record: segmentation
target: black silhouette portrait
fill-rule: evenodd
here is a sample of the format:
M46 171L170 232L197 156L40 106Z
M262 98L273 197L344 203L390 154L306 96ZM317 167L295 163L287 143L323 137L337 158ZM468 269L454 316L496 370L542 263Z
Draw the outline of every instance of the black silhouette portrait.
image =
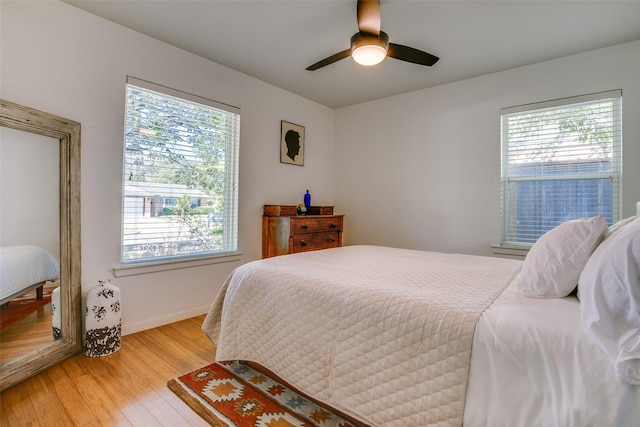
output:
M305 127L282 120L281 125L280 156L280 161L283 163L299 166L304 166L305 142Z
M295 157L299 154L300 148L300 134L293 130L286 131L285 140L287 147L287 155L291 160L295 161Z

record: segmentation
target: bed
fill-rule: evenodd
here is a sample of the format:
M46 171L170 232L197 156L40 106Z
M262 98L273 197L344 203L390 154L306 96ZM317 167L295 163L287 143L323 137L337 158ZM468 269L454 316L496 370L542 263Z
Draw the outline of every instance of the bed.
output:
M21 295L36 288L38 299L42 299L42 288L45 282L57 280L60 274L60 268L58 260L51 254L41 247L30 245L18 245L14 246L4 246L0 248L0 304L4 304Z
M614 235L599 221L599 237L585 236L572 228L568 231L575 239L560 234L546 243L562 243L578 276L590 268L589 277L575 277L575 283L585 284L579 300L571 288L563 297L532 295L527 261L371 246L351 246L271 258L248 263L236 269L227 279L205 318L203 329L216 346L216 360L248 360L262 365L305 393L369 425L390 426L633 426L640 418L640 375L640 345L639 325L630 325L639 346L629 349L629 333L619 349L598 342L599 326L590 324L583 313L596 293L588 281L603 276L600 269L586 265ZM640 218L619 228L620 233L632 225L631 258L640 265ZM621 377L616 356L632 355L624 360L634 371L630 377ZM640 274L633 273L631 285L640 288ZM580 253L585 260L581 265L576 259ZM584 227L597 228L591 222Z

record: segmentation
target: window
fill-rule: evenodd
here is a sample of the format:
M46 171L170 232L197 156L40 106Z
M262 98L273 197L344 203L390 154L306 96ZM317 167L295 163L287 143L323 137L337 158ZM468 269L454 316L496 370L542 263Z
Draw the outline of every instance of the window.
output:
M501 110L502 165L501 170L501 245L522 245L531 246L540 236L554 227L568 220L601 215L611 224L620 218L621 161L622 157L621 91L612 91L559 100L508 108Z
M125 264L237 252L238 151L240 114L238 109L196 96L140 80L128 76L126 88L126 102L124 140L122 239L121 262Z

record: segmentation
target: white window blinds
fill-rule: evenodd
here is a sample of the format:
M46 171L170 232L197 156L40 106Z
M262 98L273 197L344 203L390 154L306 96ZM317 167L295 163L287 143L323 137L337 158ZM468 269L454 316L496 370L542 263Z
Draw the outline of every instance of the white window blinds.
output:
M126 263L171 259L178 257L198 256L237 251L238 159L240 119L239 109L196 96L134 78L127 77L126 93L123 182L122 243L121 262Z
M568 220L602 215L610 225L620 218L620 198L622 151L621 90L607 92L509 108L501 110L502 165L501 170L501 245L532 245L540 236L554 227Z

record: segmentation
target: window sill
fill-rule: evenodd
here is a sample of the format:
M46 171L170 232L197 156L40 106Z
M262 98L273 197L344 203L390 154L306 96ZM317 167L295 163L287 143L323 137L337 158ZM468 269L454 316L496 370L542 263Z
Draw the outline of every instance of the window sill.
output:
M123 264L118 267L114 267L114 277L122 277L159 272L164 271L214 264L239 261L242 256L242 252L228 252L223 254L206 256L195 258L186 258L139 263Z
M497 245L492 245L491 247L494 254L500 256L500 257L518 259L524 260L530 249L530 247L523 246Z

